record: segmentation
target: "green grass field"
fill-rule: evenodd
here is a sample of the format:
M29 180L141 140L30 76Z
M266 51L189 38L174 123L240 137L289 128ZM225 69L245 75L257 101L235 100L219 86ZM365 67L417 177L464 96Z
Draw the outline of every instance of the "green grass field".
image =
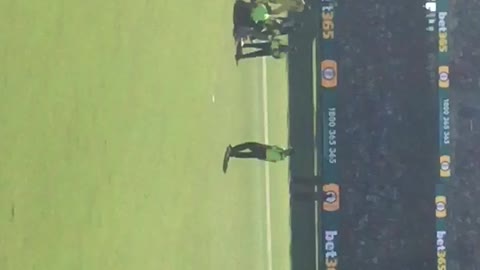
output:
M231 35L232 1L192 1L185 3L176 1L124 0L44 1L4 0L0 5L0 270L83 270L128 269L269 270L265 163L231 160L228 175L221 172L223 153L227 144L251 140L264 141L265 131L261 60L249 61L236 67L233 58L234 47ZM289 269L289 224L287 162L270 165L270 194L272 261L274 270ZM267 60L269 142L287 145L287 94L285 61Z

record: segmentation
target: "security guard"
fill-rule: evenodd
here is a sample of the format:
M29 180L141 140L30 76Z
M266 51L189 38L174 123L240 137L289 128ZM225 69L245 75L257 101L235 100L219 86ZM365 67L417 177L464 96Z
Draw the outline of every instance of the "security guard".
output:
M223 170L226 174L230 157L238 158L243 159L257 159L270 162L274 162L281 161L294 153L292 148L285 149L275 145L270 145L254 142L247 142L232 147L230 144L227 148L224 157Z

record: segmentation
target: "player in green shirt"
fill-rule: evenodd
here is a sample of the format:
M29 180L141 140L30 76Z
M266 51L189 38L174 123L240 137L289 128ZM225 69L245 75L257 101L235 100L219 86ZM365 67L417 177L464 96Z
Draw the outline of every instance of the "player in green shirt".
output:
M254 22L258 24L259 23L263 23L268 21L271 17L271 16L267 7L265 4L257 4L256 7L253 8L251 12L251 17Z
M293 24L294 20L290 18L282 17L277 14L272 14L271 10L267 4L257 3L252 9L250 13L250 17L253 22L258 26L265 27L268 31L273 33L276 32L278 33L275 35L283 34L287 34L290 28L295 29L294 25L289 27L288 24Z
M228 146L224 156L223 170L225 173L228 167L228 162L230 157L248 159L257 159L270 162L274 162L281 161L293 154L293 148L284 149L278 146L274 145L270 145L254 142L247 142L232 147L231 145Z

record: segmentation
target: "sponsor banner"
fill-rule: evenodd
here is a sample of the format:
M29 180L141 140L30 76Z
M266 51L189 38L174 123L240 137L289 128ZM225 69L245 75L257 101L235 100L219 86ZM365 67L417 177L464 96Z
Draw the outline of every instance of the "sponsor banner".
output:
M438 0L436 4L437 12L437 21L436 19L437 24L438 42L439 66L448 66L449 62L449 35L448 30L449 26L448 15L448 0Z
M339 216L341 208L340 200L341 186L340 179L338 179L337 169L337 106L338 68L338 62L335 52L336 38L335 24L337 7L336 0L319 0L320 24L320 32L317 37L317 93L316 136L315 140L317 145L322 148L321 157L317 158L318 161L317 166L321 172L321 184L323 195L323 200L318 206L319 219L321 220L318 227L319 246L317 251L319 260L319 270L337 270L342 265L339 261L339 249L338 240L340 236L339 227Z
M336 90L338 83L338 69L335 52L335 18L336 5L333 1L323 0L320 7L321 17L321 33L318 38L317 49L318 60L320 64L319 74L317 76L319 84L317 88L317 122L317 145L321 145L323 154L319 161L318 168L321 168L323 180L328 179L329 182L338 184L336 172L337 168L337 117Z
M444 90L440 90L439 95L439 112L438 110L439 118L439 172L440 182L448 181L452 175L452 157L450 149L451 141L451 116L450 99L448 95Z
M443 149L447 147L446 146L450 145L450 119L451 121L450 114L450 99L446 97L440 97L440 121L440 151L444 153Z
M451 179L452 173L452 156L450 148L451 142L451 128L450 86L451 86L449 73L449 35L448 31L449 25L448 17L449 13L448 9L449 5L448 0L436 0L437 18L436 22L438 38L438 73L439 127L439 178L435 193L436 240L437 270L447 270L447 246L446 242L447 236L447 228L448 208L446 187L445 183Z
M447 232L444 230L437 230L436 235L436 247L437 253L436 251L437 257L437 270L446 270L447 268L447 255L446 240Z
M334 100L330 93L330 98L326 95L324 99L328 104L323 105L330 105L326 110L324 120L324 132L325 130L323 148L324 149L323 164L325 166L322 166L326 174L330 179L334 177L334 173L336 168L337 160L337 134L336 130L337 122L337 114L335 106L331 106Z
M449 50L448 37L447 19L448 13L446 10L439 10L438 13L438 19L437 17L438 25L438 43L439 41L438 47L439 53L447 54Z
M322 31L321 38L322 42L326 42L329 41L334 40L335 36L335 16L336 0L321 0L321 27Z
M439 0L436 2L437 16L438 48L438 73L439 121L439 150L440 162L439 166L440 176L440 182L449 180L452 174L451 170L452 158L450 147L451 143L451 112L450 91L449 64L449 58L448 19L448 0Z
M324 239L324 263L323 268L321 264L320 269L333 270L337 270L338 268L338 255L337 251L338 241L338 231L336 230L325 230Z
M436 239L437 269L446 270L447 255L446 254L446 237L447 233L445 220L448 216L448 206L446 192L446 184L437 184L435 188L436 190L435 205L436 227Z

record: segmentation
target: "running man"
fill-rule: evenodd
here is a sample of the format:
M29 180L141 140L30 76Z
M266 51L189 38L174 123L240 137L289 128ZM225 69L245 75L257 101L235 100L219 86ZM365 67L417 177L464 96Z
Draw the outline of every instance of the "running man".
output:
M230 157L238 158L243 159L257 159L270 162L274 162L281 161L288 157L292 155L294 151L292 148L284 149L278 146L274 145L270 145L254 142L247 142L232 147L230 144L227 148L224 157L223 170L226 174Z

